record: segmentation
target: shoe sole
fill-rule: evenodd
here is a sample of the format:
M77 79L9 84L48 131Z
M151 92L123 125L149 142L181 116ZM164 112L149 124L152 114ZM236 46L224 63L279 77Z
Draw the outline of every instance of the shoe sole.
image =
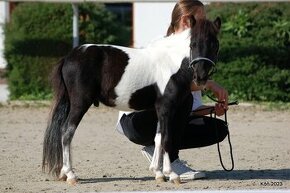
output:
M152 157L150 155L150 158L148 154L150 154L145 151L146 150L141 150L142 155L146 158L149 163L153 162L152 161Z

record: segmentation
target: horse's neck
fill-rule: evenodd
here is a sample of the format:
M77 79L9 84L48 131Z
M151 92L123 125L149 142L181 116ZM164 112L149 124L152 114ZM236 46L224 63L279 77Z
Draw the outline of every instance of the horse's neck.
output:
M171 54L172 53L179 53L183 51L184 53L182 54L189 54L190 35L190 30L186 30L180 33L171 35L163 38L154 42L147 47L149 49L156 50L160 50L165 51Z
M159 65L157 66L164 66L161 64L166 63L165 65L168 69L172 69L169 71L173 72L177 71L180 67L182 61L185 57L189 57L190 49L189 44L190 46L190 35L189 30L187 30L181 33L169 36L157 41L145 48L149 54L151 59L155 60Z

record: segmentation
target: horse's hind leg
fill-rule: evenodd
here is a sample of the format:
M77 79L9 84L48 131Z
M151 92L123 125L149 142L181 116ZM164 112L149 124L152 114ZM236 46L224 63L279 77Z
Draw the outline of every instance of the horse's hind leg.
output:
M62 138L63 162L63 166L61 170L59 178L62 180L66 180L68 184L74 185L77 183L77 179L72 169L70 145L76 129L82 118L84 114L85 114L92 103L84 102L81 103L81 99L77 105L72 101L69 114L66 122L64 125L62 132Z

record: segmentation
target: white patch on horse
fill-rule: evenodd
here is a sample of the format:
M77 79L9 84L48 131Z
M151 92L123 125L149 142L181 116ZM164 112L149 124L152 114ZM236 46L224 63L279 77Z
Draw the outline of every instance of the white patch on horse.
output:
M130 110L128 103L131 97L131 94L135 92L139 89L150 85L156 82L154 71L154 64L148 56L147 50L143 49L121 49L128 54L129 58L128 64L125 69L125 71L116 87L115 86L115 91L118 97L116 98L115 103L117 107L126 110Z
M66 177L67 175L67 179L76 179L76 177L72 170L71 166L70 155L70 147L69 145L65 145L64 147L63 145L63 164L60 174L59 178L63 178L65 174Z
M154 140L155 144L154 154L153 154L151 163L149 169L154 172L156 173L156 172L160 171L160 160L162 151L161 142L161 133L156 133L155 138ZM159 127L159 124L158 125Z
M84 53L88 47L92 46L96 46L98 44L85 44L81 45L78 49L81 49Z
M163 156L163 173L166 175L168 175L172 172L170 159L169 156L169 155L166 151Z
M128 105L128 101L130 100L131 94L139 89L156 83L158 87L161 94L163 94L170 77L178 71L181 65L183 58L189 56L190 33L189 29L179 34L167 37L155 42L147 47L142 49L133 49L117 46L112 46L123 51L128 54L129 60L124 73L115 89L117 96L115 103L117 108L125 110L131 110Z

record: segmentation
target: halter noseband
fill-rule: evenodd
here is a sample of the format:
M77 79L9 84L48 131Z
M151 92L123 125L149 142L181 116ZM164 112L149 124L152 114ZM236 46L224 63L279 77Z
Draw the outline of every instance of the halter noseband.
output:
M211 71L209 72L208 76L212 76L212 73L213 75L216 71L216 63L210 59L209 58L201 57L197 57L193 59L192 58L191 56L190 59L189 68L192 68L193 70L193 65L201 61L209 62L212 66L213 67Z
M193 68L193 65L201 61L205 61L211 63L214 68L216 64L211 59L203 57L197 57L193 59L192 58L189 64L189 68Z

